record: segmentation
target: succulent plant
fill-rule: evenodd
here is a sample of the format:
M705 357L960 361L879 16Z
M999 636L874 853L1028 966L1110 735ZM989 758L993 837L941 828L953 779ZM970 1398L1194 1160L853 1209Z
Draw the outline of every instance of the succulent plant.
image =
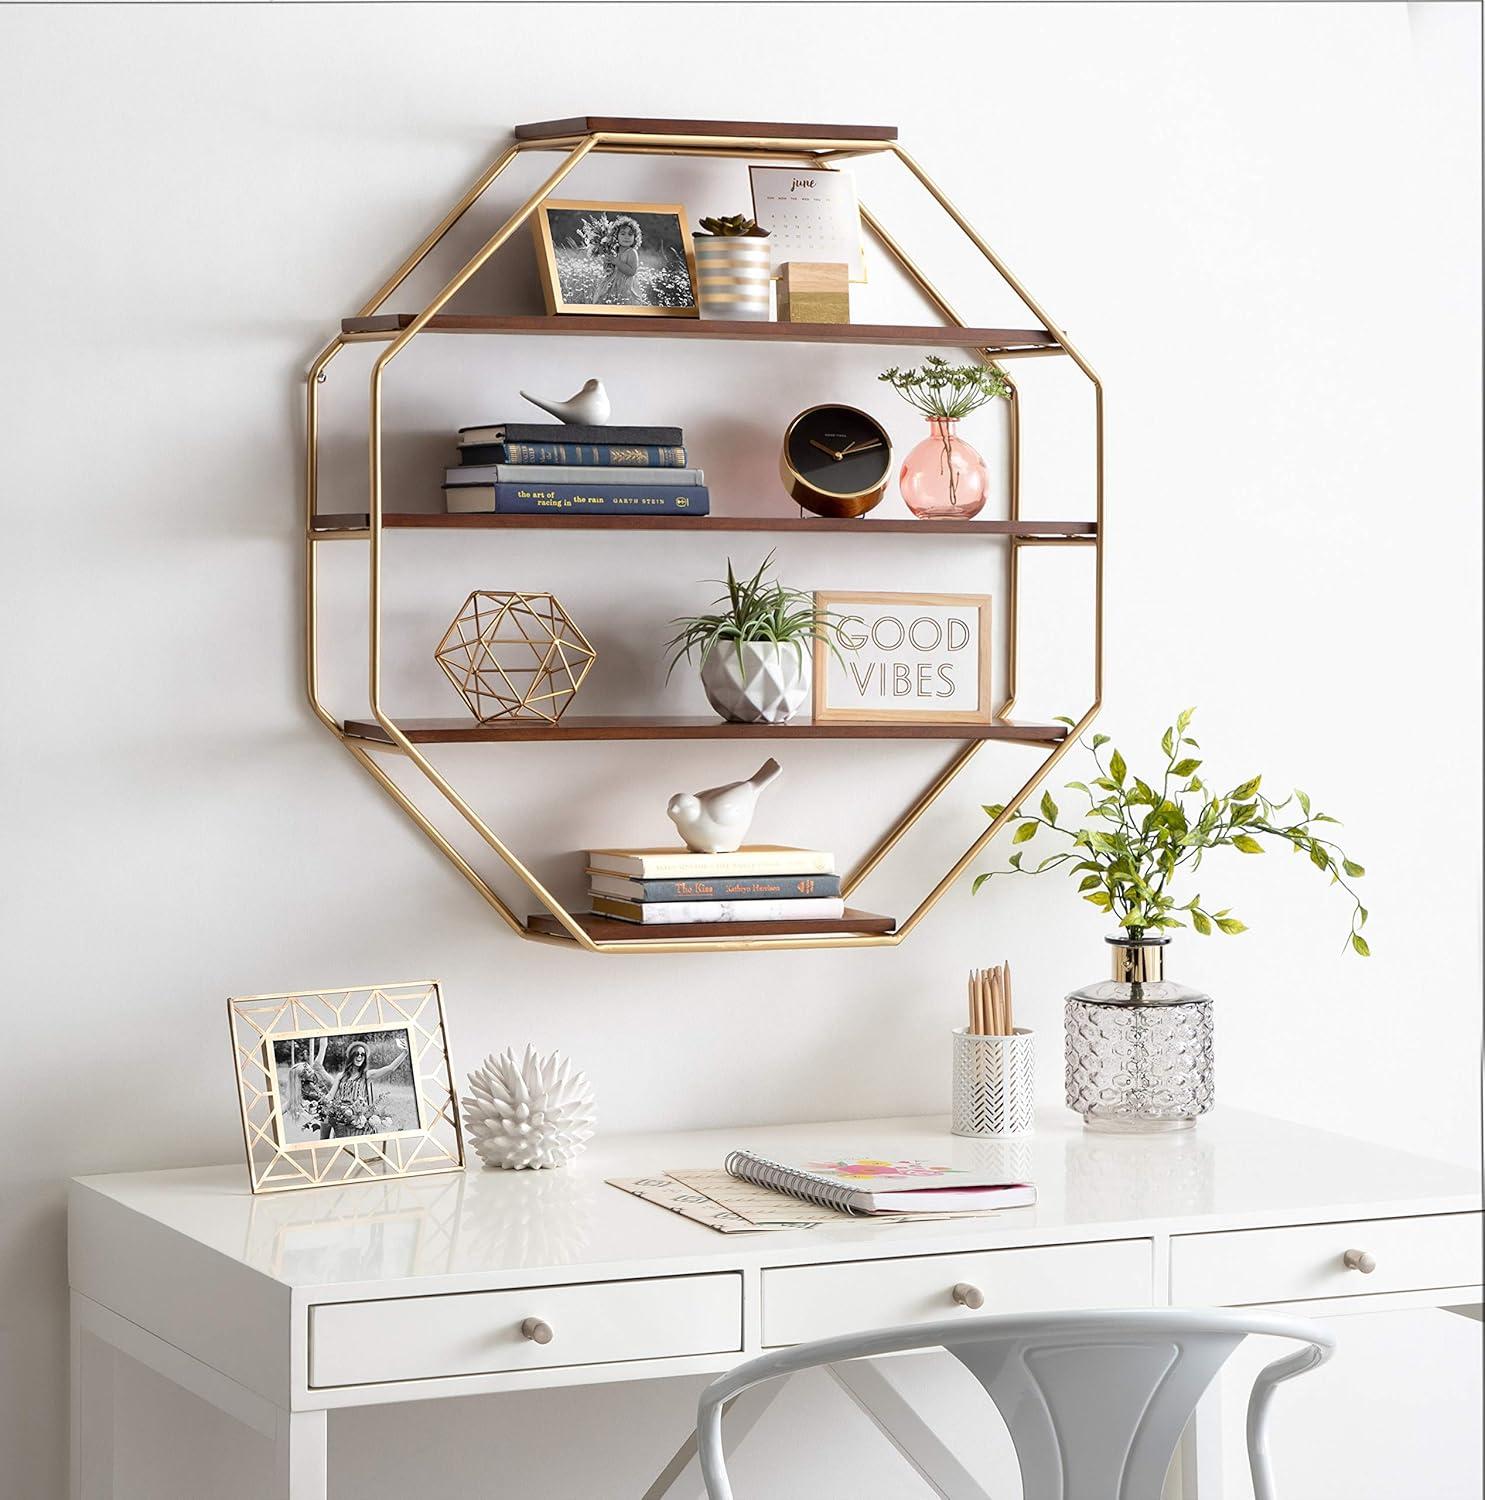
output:
M704 217L699 220L701 230L710 235L722 237L767 237L769 231L759 227L755 220L740 214L717 217Z

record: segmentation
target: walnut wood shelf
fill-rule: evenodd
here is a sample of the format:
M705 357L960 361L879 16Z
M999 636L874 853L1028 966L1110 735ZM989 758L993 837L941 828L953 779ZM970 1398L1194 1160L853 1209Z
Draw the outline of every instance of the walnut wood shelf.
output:
M793 721L782 725L730 723L711 717L654 716L566 716L556 725L540 719L507 719L483 725L458 718L416 718L397 721L399 729L413 744L474 744L577 741L721 740L744 739L775 740L839 739L878 740L995 741L1048 745L1060 744L1068 732L1061 724L1007 723L924 723L912 721L874 723ZM343 727L349 738L386 745L395 743L377 720L349 720Z
M589 912L572 913L573 919L594 941L675 941L831 934L854 934L869 936L892 933L896 925L895 919L847 908L844 917L831 919L723 922L719 923L651 924L631 923ZM527 917L527 930L549 936L568 937L566 929L550 914L542 913Z
M768 516L726 516L526 514L418 512L383 512L383 529L448 530L504 530L555 529L781 533L809 533L830 535L999 536L1093 540L1098 533L1095 521L1039 520L1003 520L924 521L909 519L844 519L790 515ZM326 513L315 517L313 535L327 537L367 532L370 522L368 513Z
M428 321L424 333L563 335L700 339L787 343L929 347L960 347L1000 351L1040 349L1062 352L1057 338L1046 329L972 328L938 325L783 323L576 313L560 315L498 315L486 316L439 314ZM349 337L391 339L415 322L415 314L396 313L342 319L342 334Z
M565 139L596 133L641 135L832 140L895 141L899 135L896 125L823 125L806 123L676 119L649 117L589 116L516 125L512 134L519 140Z

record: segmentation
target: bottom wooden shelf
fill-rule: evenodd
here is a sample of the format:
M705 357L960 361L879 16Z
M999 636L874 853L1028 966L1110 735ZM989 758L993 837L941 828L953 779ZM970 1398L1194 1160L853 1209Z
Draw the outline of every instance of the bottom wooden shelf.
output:
M594 941L677 940L839 934L887 935L895 929L895 919L848 908L843 918L829 919L710 923L656 924L649 925L627 922L589 912L573 914L574 919ZM566 930L555 917L546 912L527 917L527 930L552 936L567 937Z

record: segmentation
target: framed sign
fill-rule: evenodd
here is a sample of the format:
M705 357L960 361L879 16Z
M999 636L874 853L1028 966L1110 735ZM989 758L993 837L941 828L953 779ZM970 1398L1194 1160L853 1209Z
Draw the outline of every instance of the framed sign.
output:
M895 721L990 723L990 596L981 595L816 592L814 606L838 627L835 651L827 641L816 639L814 651L813 714L816 723Z
M847 265L849 281L866 282L861 225L854 180L848 172L818 168L749 166L755 221L769 232L773 275L777 279L782 265L790 261L839 263Z

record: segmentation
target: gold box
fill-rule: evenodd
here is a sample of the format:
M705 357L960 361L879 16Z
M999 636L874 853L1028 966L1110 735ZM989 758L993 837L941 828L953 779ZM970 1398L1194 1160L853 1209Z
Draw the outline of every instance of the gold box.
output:
M777 320L783 322L808 323L849 323L849 267L843 263L787 262L781 266L777 292Z

